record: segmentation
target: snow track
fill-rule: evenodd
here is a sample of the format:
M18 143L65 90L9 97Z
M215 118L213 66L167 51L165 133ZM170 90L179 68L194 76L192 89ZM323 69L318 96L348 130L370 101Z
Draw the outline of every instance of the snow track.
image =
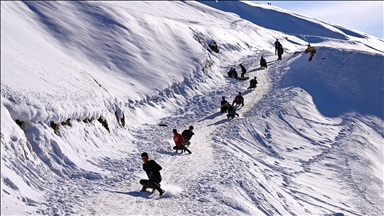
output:
M219 103L221 96L225 96L230 103L238 92L242 90L245 100L245 106L238 111L240 118L244 117L271 88L269 73L270 68L261 70L257 64L259 56L252 56L245 60L249 66L247 76L252 77L257 76L258 86L254 91L246 90L249 85L249 80L241 81L228 78L227 85L221 87L207 95L200 95L192 97L185 107L177 110L177 115L172 115L161 120L169 127L161 127L157 125L144 125L135 132L137 140L144 140L137 154L134 171L138 176L134 178L115 180L120 181L110 185L103 184L104 189L95 195L83 200L79 213L84 214L93 214L97 212L104 212L108 214L143 215L149 215L170 214L165 209L173 209L172 214L231 214L234 210L225 205L218 205L212 209L212 205L222 199L214 199L210 196L226 196L225 200L234 205L239 205L234 199L215 188L219 182L211 182L219 175L227 176L230 172L230 168L221 163L231 160L226 153L220 151L220 135L224 127L237 123L241 119L237 118L232 120L227 119L226 115L219 112ZM145 173L141 169L141 160L139 154L144 151L149 152L150 159L154 159L164 168L161 172L163 178L162 187L167 192L160 198L157 191L151 194L139 192L142 187L138 184L139 178L146 178ZM180 133L190 125L193 125L195 134L192 138L190 148L193 154L183 153L176 154L173 150L172 129L176 128ZM249 214L254 207L248 207L240 211ZM123 209L119 208L121 201L131 208ZM175 207L175 199L178 199L179 206ZM230 65L224 66L225 70L229 69ZM127 172L121 175L132 175ZM159 212L158 209L164 209L164 212ZM126 170L122 165L122 173ZM203 109L207 112L199 112ZM229 187L225 183L223 187ZM123 162L121 164L129 165ZM213 193L213 195L206 194Z

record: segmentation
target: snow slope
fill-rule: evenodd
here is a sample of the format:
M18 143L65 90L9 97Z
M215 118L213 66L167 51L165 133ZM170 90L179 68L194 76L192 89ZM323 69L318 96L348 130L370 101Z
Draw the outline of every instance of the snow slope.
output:
M383 41L367 34L343 27L330 24L271 6L256 3L232 1L206 2L185 1L169 2L1 2L1 177L2 215L56 215L71 214L94 215L366 215L384 215L383 172L384 103L383 98ZM139 179L146 178L140 157L144 150L162 166L162 186L167 192L163 195L140 192ZM193 124L195 135L191 141L191 155L173 153L172 129L183 130ZM243 92L246 105L238 110L240 117L230 120L217 111L222 95L231 102L238 92ZM255 90L247 90L248 82L228 78L226 74L231 66L240 72L239 62L248 69L246 76L257 77L259 84ZM277 37L285 49L282 62L275 59L273 44ZM309 42L317 51L312 60L303 52ZM259 69L259 58L265 56L269 65L267 69ZM214 40L218 44L219 54L209 47ZM119 119L125 117L125 127ZM60 124L59 128L53 129L54 124ZM63 125L68 120L71 125Z

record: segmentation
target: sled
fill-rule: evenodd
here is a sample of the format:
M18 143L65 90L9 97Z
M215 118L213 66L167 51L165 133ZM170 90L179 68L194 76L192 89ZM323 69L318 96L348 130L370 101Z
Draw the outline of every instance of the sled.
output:
M249 77L246 77L242 78L238 78L238 80L245 80L249 79Z

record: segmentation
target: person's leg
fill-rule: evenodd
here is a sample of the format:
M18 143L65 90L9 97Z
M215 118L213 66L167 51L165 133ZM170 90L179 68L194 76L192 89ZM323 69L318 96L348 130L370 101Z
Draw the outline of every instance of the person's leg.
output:
M179 149L180 151L180 148L178 146L174 146L173 149L177 151L176 152L177 154Z
M148 180L148 185L160 192L162 191L164 191L160 188L159 183L158 183L151 181Z
M149 184L149 180L143 179L141 179L140 182L141 186L142 184L143 186L141 190L146 190L146 189L151 187Z
M150 186L151 186L158 191L159 191L160 195L161 194L165 192L161 189L160 184L161 180L162 180L160 176L158 175L154 175L148 182Z

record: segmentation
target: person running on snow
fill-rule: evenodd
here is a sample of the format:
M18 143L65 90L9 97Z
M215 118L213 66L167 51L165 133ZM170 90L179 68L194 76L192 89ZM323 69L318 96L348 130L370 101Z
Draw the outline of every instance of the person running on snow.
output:
M244 79L244 76L247 71L245 67L241 64L238 65L240 66L242 71L241 75L241 79Z
M220 112L222 113L226 112L228 108L227 104L229 104L229 102L225 99L224 95L222 98Z
M265 59L264 60L263 55L260 60L260 65L262 69L264 67L267 68L267 63Z
M176 152L177 154L178 150L181 150L183 153L185 150L188 151L191 155L191 153L184 145L184 139L182 135L178 133L176 129L173 129L173 133L174 135L173 139L175 143L175 146L172 148L177 151Z
M235 116L239 117L239 114L236 113L236 108L229 104L228 105L228 111L227 118L232 118L232 120Z
M194 134L193 132L192 132L194 128L193 126L189 126L189 128L183 131L182 134L182 135L184 139L184 145L185 145L189 146L190 144L189 140L191 139Z
M162 181L160 170L163 168L153 160L148 160L148 154L144 151L141 155L141 156L143 163L143 169L146 173L149 179L148 180L144 179L140 179L140 184L143 185L142 191L146 191L147 188L151 188L155 189L159 192L160 196L165 192L160 186L160 182Z
M257 77L254 77L254 78L250 80L250 86L246 89L256 88L256 84L259 83L257 81Z
M239 92L239 93L235 98L232 104L233 107L236 102L236 105L239 105L240 103L241 107L244 106L244 99L241 92Z

